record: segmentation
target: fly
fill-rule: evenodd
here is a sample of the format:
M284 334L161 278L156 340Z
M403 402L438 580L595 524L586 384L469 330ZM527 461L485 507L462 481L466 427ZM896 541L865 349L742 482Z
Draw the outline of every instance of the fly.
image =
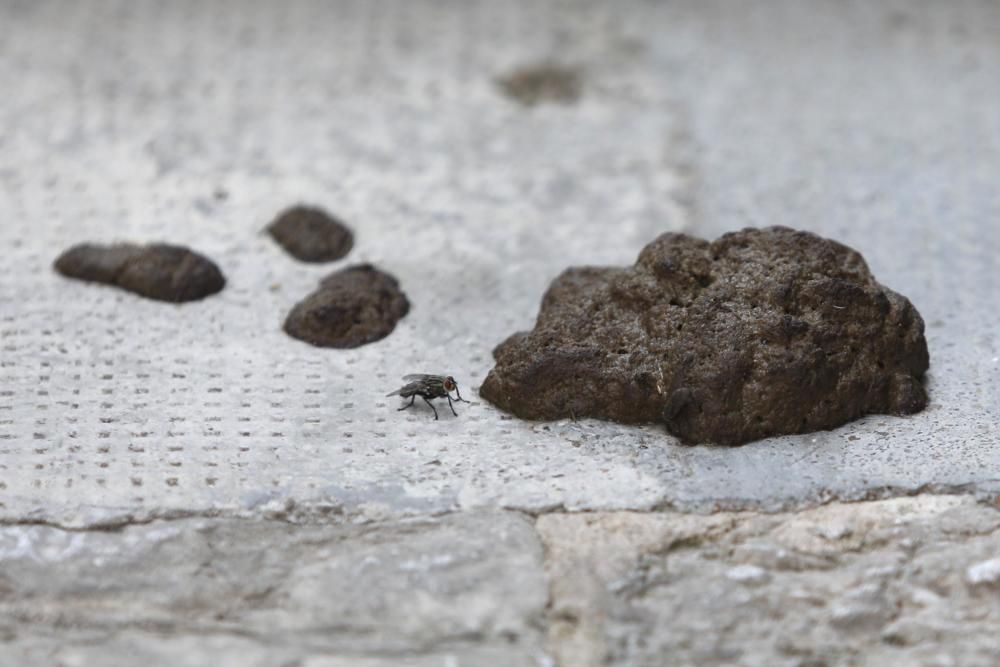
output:
M386 396L400 395L403 399L410 398L410 402L397 410L404 410L412 406L417 396L421 397L431 408L437 421L438 415L436 408L429 400L443 397L447 398L451 409L454 415L458 416L454 409L451 391L455 392L457 401L470 403L461 397L456 381L450 376L423 374L411 374L401 378L408 383Z

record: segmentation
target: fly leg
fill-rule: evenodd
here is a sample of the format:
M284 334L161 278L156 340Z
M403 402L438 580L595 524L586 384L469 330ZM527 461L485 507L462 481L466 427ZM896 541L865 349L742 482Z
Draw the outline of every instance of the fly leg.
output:
M427 405L431 408L434 413L435 417L435 420L438 420L438 414L435 407L433 405L425 396L421 396Z
M451 396L447 394L446 395L448 399L449 406L454 416L458 416L454 409Z
M397 410L397 411L401 411L413 406L416 396L414 395L415 396L411 396L411 400L409 404L405 405Z
M470 402L461 397L460 393L456 385L455 389L456 393L456 400L463 402L470 403Z

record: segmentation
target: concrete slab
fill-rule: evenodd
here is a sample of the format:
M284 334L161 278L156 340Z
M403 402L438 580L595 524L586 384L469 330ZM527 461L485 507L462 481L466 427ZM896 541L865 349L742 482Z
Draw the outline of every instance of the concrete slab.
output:
M452 372L473 399L499 337L530 323L544 286L568 263L621 263L656 232L682 226L681 177L665 163L674 124L654 72L628 56L628 45L606 43L603 22L616 14L605 7L567 15L556 7L528 12L533 3L408 4L355 2L137 4L129 1L68 8L58 3L6 3L0 85L18 91L2 109L0 243L12 253L0 279L3 366L0 370L0 463L3 467L1 516L47 519L78 525L111 519L213 511L253 513L289 499L375 515L483 505L551 506L567 499L611 503L632 490L655 502L659 484L632 466L578 450L561 434L510 420L486 405L460 406L461 416L434 422L426 409L399 414L386 396L408 372ZM230 283L219 297L178 308L63 279L49 265L65 246L84 240L162 239L191 246L217 259ZM333 269L366 260L397 274L414 307L392 337L350 352L316 349L287 337L280 328L287 311ZM296 263L262 232L280 209L301 201L326 207L355 228L356 247L345 261L325 267ZM494 79L513 69L551 59L589 69L583 96L576 104L526 106L503 95ZM635 445L636 433L607 425L608 439ZM600 476L609 481L602 492L583 482Z
M0 110L0 243L9 253L0 270L0 519L46 521L76 526L158 516L328 511L367 518L485 507L600 509L790 507L933 488L991 494L1000 491L999 392L995 273L1000 231L997 5L990 3L769 3L735 11L727 3L504 3L108 2L88 5L12 1L0 9L8 38L0 42L0 85L11 94ZM882 281L912 298L929 323L932 407L914 418L871 417L829 433L764 441L736 449L681 447L657 428L629 428L589 421L533 424L513 420L480 402L434 423L427 412L398 413L384 396L404 373L447 370L473 388L486 374L493 344L532 321L543 288L565 265L629 263L644 243L663 230L686 228L706 236L743 225L778 223L820 231L861 249ZM329 270L295 263L260 232L276 211L299 200L325 206L353 224L359 238L347 262L372 261L399 275L415 309L387 341L354 351L317 350L281 334L283 314ZM56 254L77 240L173 240L214 256L231 281L220 297L178 308L62 279L48 269ZM582 67L584 85L577 103L524 106L500 93L494 78L521 65L555 60Z

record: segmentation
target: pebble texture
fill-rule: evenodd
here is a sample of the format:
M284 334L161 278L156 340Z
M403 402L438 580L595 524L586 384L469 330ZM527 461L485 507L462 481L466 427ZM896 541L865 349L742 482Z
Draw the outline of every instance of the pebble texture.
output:
M368 264L350 267L334 273L322 281L318 289L294 307L286 319L283 329L291 336L320 347L353 348L382 339L390 334L399 322L409 311L410 305L397 280L392 276Z
M67 277L115 286L151 299L172 302L183 302L199 300L221 291L225 285L225 278L213 261L184 247L166 244L154 244L143 246L131 244L121 244L106 246L82 243L67 250L55 262L56 271Z
M908 300L876 282L860 254L836 242L782 227L728 233L712 243L681 234L667 233L646 246L632 269L571 268L555 280L545 295L534 330L513 335L495 350L497 364L481 387L481 396L525 419L595 417L628 423L662 421L671 433L689 443L737 444L769 436L829 429L869 413L909 414L924 409L928 399L920 380L929 365L923 320Z
M268 232L276 242L295 258L305 262L318 263L334 261L345 257L352 249L354 240L352 231L341 222L320 209L303 206L296 206L280 214L268 228Z

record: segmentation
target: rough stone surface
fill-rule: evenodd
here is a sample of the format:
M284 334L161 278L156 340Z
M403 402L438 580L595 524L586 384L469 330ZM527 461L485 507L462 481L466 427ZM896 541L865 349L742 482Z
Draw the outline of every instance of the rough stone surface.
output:
M967 497L927 495L774 514L722 512L710 515L657 512L546 513L535 519L516 513L487 511L352 525L336 514L316 515L286 507L257 519L189 518L81 532L43 525L5 525L0 528L0 666L69 665L307 665L313 667L439 667L448 665L538 667L652 666L661 664L722 666L883 665L994 665L1000 656L1000 598L989 574L1000 544L1000 510Z
M482 384L481 396L527 420L593 417L629 423L661 421L684 442L736 444L769 436L829 429L869 413L909 414L923 409L928 401L921 379L929 364L923 321L908 300L877 283L859 253L836 242L786 228L775 227L728 233L712 243L681 234L667 233L646 246L632 269L573 268L558 276L544 296L535 329L514 335L495 349L497 365Z
M340 221L332 217L321 209L303 206L296 206L281 213L268 227L268 233L290 254L301 261L317 263L334 261L345 257L352 249L354 240L353 232Z
M218 267L209 259L184 247L165 244L152 244L144 246L132 244L101 245L91 244L79 244L64 252L55 262L56 271L67 277L115 286L151 299L172 302L185 302L199 300L221 291L225 285L225 279Z
M319 288L294 307L285 320L284 329L291 336L320 347L352 348L383 339L390 334L399 322L409 311L410 305L396 278L368 264L349 267L334 273L323 280Z
M577 667L662 665L667 655L673 665L801 666L806 665L993 665L1000 659L1000 598L994 590L966 578L1000 549L1000 511L963 497L925 496L857 504L836 504L796 513L774 515L721 513L714 515L607 513L577 515L551 514L539 518L537 527L545 544L551 587L549 645L557 664Z
M184 519L123 527L114 531L72 532L46 526L3 526L0 533L0 665L187 665L432 666L451 665L541 667L544 654L542 620L547 597L541 547L530 521L514 513L482 512L419 520L357 526L332 524L295 525L279 520Z
M542 63L518 68L498 79L497 83L501 91L509 97L524 105L529 107L544 103L569 104L575 103L580 98L583 76L579 68L555 63Z

